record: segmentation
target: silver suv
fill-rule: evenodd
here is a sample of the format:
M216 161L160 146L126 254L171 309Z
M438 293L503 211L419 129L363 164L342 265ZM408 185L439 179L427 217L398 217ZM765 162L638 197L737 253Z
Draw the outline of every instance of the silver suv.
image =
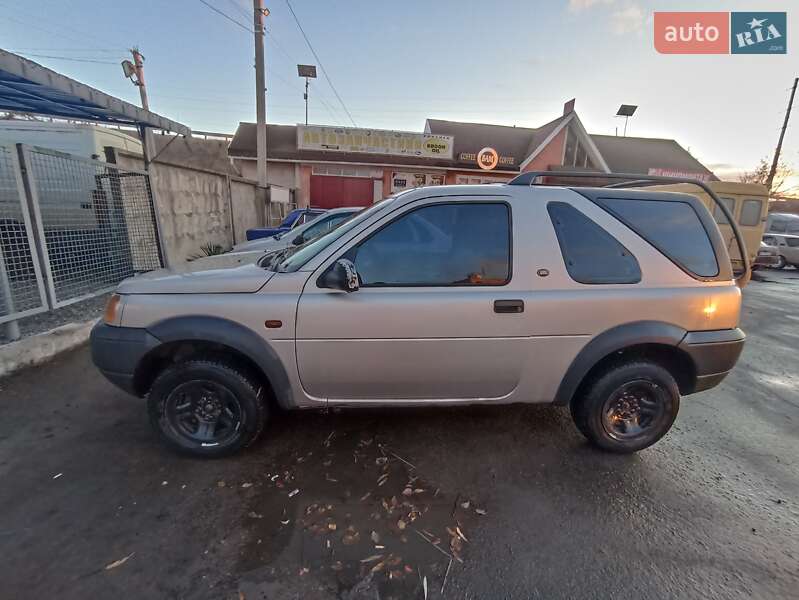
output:
M725 378L741 352L745 335L738 328L741 296L723 240L707 208L693 195L625 189L535 186L524 175L510 184L421 188L404 192L371 206L322 237L286 250L279 259L232 268L186 273L159 271L122 281L92 335L93 361L109 380L137 396L146 397L150 420L162 439L173 448L196 455L219 456L243 449L259 436L274 405L286 409L343 406L551 403L569 407L577 427L596 446L614 452L634 452L655 443L669 430L677 415L681 396L712 388Z

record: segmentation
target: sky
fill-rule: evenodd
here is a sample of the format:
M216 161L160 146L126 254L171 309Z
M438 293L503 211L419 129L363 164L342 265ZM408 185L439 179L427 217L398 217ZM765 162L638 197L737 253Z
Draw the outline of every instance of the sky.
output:
M321 70L310 91L310 123L421 131L426 117L536 127L560 115L565 101L576 97L576 110L589 133L612 135L624 123L614 115L621 103L640 105L628 128L628 136L674 138L721 177L732 178L774 152L793 79L799 74L799 5L794 1L731 0L727 1L631 0L438 0L434 1L288 0L352 119L348 116ZM119 63L135 44L145 57L145 72L151 110L199 130L233 133L239 121L255 121L253 35L245 30L251 26L252 4L249 0L205 0L229 19L197 0L37 0L0 0L0 46L115 96L139 104L138 90L123 75ZM653 11L788 11L788 55L660 55L653 49ZM266 45L268 122L290 124L304 122L303 81L297 76L296 63L318 64L302 36L285 0L265 0L268 9ZM799 108L795 109L782 153L799 170Z

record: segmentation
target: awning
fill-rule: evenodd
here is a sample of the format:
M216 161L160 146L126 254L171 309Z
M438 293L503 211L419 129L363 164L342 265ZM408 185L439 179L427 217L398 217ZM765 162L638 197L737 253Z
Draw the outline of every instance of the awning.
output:
M191 136L191 130L186 126L99 91L91 87L55 72L21 56L0 49L0 111L14 111L61 118L148 127L168 131L187 136Z

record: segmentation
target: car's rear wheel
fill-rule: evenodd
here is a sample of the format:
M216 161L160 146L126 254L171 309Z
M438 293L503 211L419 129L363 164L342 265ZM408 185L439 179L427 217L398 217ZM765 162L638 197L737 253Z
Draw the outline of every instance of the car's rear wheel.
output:
M256 379L244 369L215 360L193 360L173 365L164 370L155 380L148 396L148 410L151 423L162 439L169 447L182 453L206 457L218 457L232 454L251 444L262 431L267 417L267 410L262 391Z
M778 258L777 262L774 267L774 268L779 269L783 269L787 266L787 262L785 258L781 255Z
M572 415L579 430L595 445L605 450L621 453L631 453L648 447L663 437L671 427L678 413L680 398L678 385L671 374L663 367L652 362L636 361L615 366L597 376L583 390L583 394L572 403Z

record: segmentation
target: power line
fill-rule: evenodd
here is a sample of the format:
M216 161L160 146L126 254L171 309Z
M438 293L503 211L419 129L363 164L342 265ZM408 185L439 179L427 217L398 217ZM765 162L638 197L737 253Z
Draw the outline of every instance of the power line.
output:
M212 5L205 0L198 0L203 4L226 19L238 26L246 31L251 34L253 33L252 29L251 29L226 13Z
M68 57L51 55L36 54L26 53L19 53L25 55L26 57L43 58L68 61L89 63L106 64L110 64L115 65L119 63L111 61L83 58Z
M234 9L240 15L247 20L251 19L253 15L249 12L240 4L234 0L228 0L228 1Z
M300 31L319 66L327 81L339 102L352 123L354 127L358 127L346 105L333 84L326 70L323 65L321 60L314 49L308 37L302 27L298 18L291 5L289 0L285 0L288 7Z

